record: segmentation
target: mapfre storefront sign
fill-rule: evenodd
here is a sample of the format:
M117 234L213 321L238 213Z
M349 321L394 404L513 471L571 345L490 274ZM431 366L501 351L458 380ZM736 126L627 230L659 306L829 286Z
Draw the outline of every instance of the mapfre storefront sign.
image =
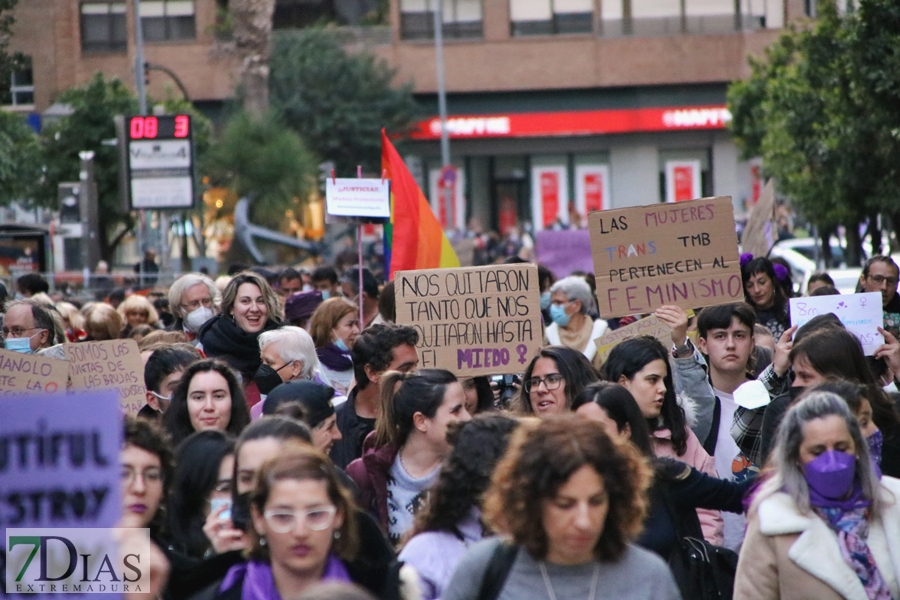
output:
M725 106L701 106L697 107L658 108L522 113L513 113L502 115L471 115L450 117L446 122L450 137L458 139L471 138L542 137L689 130L723 129L731 119L731 115ZM441 122L439 118L432 118L418 123L411 137L420 140L438 139L441 134Z

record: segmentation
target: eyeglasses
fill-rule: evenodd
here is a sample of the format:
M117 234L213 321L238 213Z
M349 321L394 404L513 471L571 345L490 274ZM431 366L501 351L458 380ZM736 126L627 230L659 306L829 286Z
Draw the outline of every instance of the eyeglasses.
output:
M188 303L183 303L182 308L188 312L190 312L199 308L202 306L209 308L211 308L212 304L212 298L203 298L201 299L192 301Z
M886 277L882 275L869 275L868 278L877 285L882 285L883 283L887 283L889 287L896 286L898 283L898 278L894 277Z
M37 330L44 330L44 328L30 327L32 328L26 328L15 326L12 328L3 327L0 331L4 339L8 337L18 338L25 337L25 333L28 331Z
M336 512L336 506L324 506L298 512L283 510L268 510L264 512L265 519L270 528L277 533L287 533L295 529L298 519L302 520L310 530L317 531L323 531L332 525Z
M148 468L141 472L139 472L130 467L123 467L121 475L122 482L129 485L135 481L140 476L146 485L154 484L155 485L161 484L162 480L162 474L161 470L153 468Z
M526 393L528 393L539 388L541 384L544 384L547 390L551 391L559 388L564 379L563 376L558 373L552 373L543 378L539 377L532 377L524 382L524 389Z

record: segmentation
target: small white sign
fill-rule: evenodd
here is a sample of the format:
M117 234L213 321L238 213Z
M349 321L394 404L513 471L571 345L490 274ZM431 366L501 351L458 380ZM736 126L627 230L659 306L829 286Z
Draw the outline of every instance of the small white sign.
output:
M833 312L849 331L858 337L866 355L873 355L876 349L884 343L883 337L876 328L883 326L882 295L877 292L866 293L794 298L790 299L790 316L792 325L802 326L816 316Z
M191 168L191 152L189 140L173 140L163 141L147 140L145 141L130 141L129 146L129 164L132 171L148 169Z
M190 208L193 204L193 183L191 177L132 177L131 182L131 188L132 208L140 209L179 208L179 207Z
M329 215L345 217L390 218L390 184L389 180L374 179L328 178L326 185L326 210Z

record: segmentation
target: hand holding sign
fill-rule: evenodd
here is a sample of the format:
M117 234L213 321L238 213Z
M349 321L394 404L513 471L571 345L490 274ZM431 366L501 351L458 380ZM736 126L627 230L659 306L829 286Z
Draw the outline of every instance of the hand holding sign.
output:
M673 344L676 348L684 345L687 338L688 315L686 311L680 307L667 305L660 308L654 313L659 319L671 328L671 337Z
M877 328L884 338L885 343L878 347L872 355L876 358L884 358L894 375L895 379L900 373L900 343L894 335L881 327Z

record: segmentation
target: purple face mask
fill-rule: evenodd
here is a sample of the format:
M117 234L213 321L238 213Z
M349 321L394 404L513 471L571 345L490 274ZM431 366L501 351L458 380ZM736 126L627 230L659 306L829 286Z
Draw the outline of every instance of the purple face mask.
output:
M872 458L876 465L880 466L882 458L883 440L883 435L880 430L876 430L872 435L866 438L867 444Z
M841 451L829 450L820 455L806 465L804 470L806 480L811 489L824 498L831 500L837 500L845 498L851 490L855 476L856 457Z

